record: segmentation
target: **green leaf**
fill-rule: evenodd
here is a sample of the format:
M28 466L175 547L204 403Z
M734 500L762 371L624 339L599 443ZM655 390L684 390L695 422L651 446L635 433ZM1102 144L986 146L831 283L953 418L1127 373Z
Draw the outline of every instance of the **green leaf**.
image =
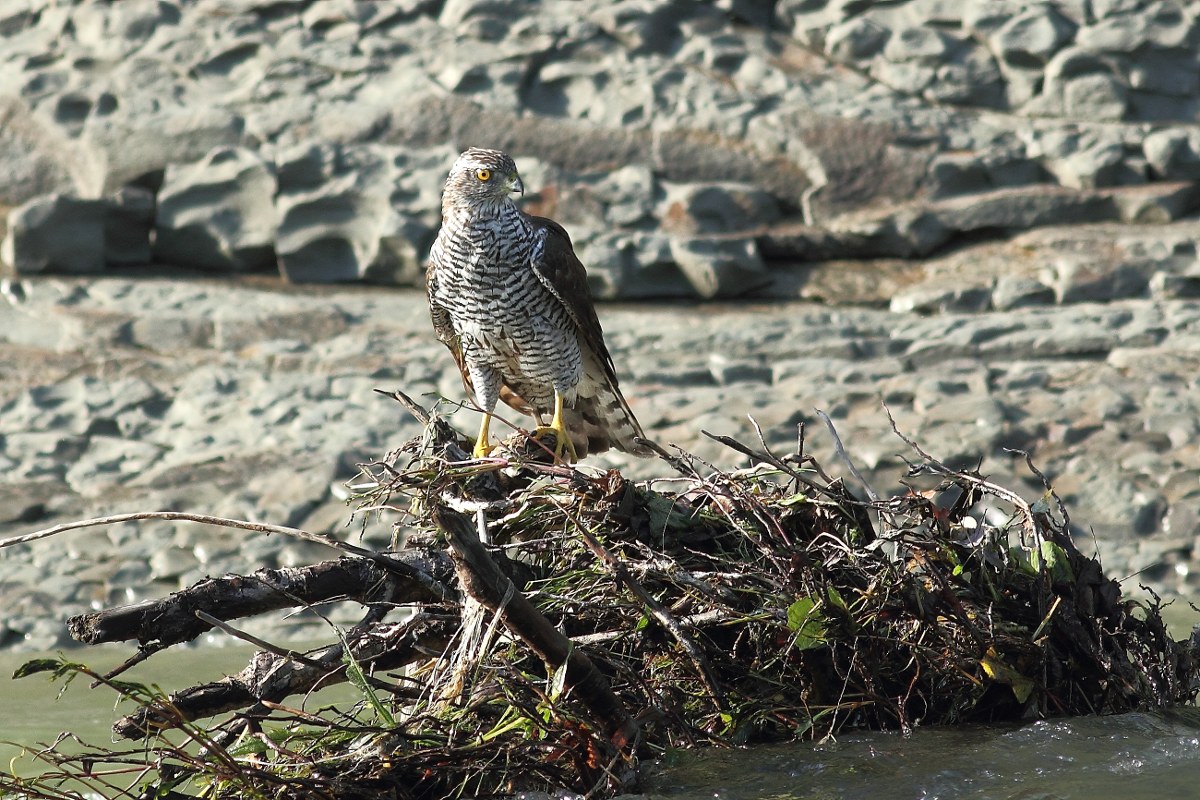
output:
M1042 541L1039 549L1042 563L1054 582L1074 582L1075 578L1070 563L1068 553L1059 545L1050 541Z
M13 679L23 678L35 674L46 672L57 672L61 662L57 659L40 658L28 661L16 669L13 674Z
M1018 702L1025 703L1036 687L1036 683L1008 665L1002 660L994 648L989 648L986 655L980 660L980 664L987 676L996 682L1010 686Z
M367 680L366 676L358 662L349 654L349 647L344 647L343 661L346 666L346 672L349 682L361 692L379 717L387 727L396 727L396 722L392 714L382 702Z
M818 602L811 597L804 597L795 601L788 609L788 627L796 633L792 644L799 650L813 649L824 644L826 640L825 621Z

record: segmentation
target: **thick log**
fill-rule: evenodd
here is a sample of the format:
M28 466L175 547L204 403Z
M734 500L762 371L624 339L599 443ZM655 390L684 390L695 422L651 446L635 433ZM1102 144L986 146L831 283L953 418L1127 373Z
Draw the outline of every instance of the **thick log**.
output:
M214 627L195 616L199 609L221 620L237 619L279 609L319 603L342 597L368 604L386 597L397 603L420 603L442 601L453 595L445 583L453 578L453 565L444 552L428 549L414 549L390 555L371 558L340 558L301 568L261 569L248 576L228 576L208 579L165 597L69 618L67 626L73 638L87 644L134 640L143 645L151 643L160 648L192 640Z
M508 629L532 649L547 665L551 673L566 664L566 683L604 726L605 732L619 749L634 740L638 726L605 677L588 657L565 636L520 592L511 579L502 572L479 540L476 527L467 516L443 506L433 506L431 510L434 522L447 535L460 584L464 591L500 618Z
M112 728L116 737L140 740L167 728L177 727L183 722L200 719L266 702L277 703L288 697L347 680L343 646L332 645L302 660L260 651L239 674L170 694L166 705L157 704L145 706L116 722ZM443 651L458 625L458 615L440 616L421 614L406 622L374 626L349 642L352 657L365 671L394 669L428 657L429 653Z

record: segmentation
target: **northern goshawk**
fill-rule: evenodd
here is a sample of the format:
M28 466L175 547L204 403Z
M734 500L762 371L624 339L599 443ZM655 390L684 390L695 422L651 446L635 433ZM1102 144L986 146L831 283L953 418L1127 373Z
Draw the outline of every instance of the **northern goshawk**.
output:
M472 148L462 153L450 171L443 191L441 228L431 251L426 283L434 329L454 357L466 387L484 414L473 456L482 457L488 453L489 424L498 399L538 421L537 435L554 432L556 456L566 452L572 459L614 448L633 454L651 455L641 428L622 395L587 283L585 269L575 254L568 233L554 221L521 212L509 196L524 189L513 160L501 151Z

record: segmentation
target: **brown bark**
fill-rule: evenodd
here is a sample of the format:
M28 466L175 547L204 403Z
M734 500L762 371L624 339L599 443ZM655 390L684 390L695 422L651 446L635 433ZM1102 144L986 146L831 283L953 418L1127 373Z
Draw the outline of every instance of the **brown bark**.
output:
M476 527L465 515L437 505L432 510L433 521L447 534L460 584L465 592L501 618L506 627L534 651L547 665L551 673L566 664L566 682L578 699L585 704L604 726L606 735L620 748L633 740L638 726L618 697L614 694L608 681L589 658L566 637L526 598L500 569L479 540Z
M237 675L172 693L166 703L146 706L116 722L112 729L118 737L129 739L145 738L162 729L176 727L183 722L215 716L228 711L260 705L264 702L277 703L288 697L347 680L343 646L332 645L311 656L296 659L265 652L256 653L248 666ZM444 650L458 623L457 616L435 616L422 614L406 622L373 626L350 641L351 656L365 671L394 669L428 657L428 652Z

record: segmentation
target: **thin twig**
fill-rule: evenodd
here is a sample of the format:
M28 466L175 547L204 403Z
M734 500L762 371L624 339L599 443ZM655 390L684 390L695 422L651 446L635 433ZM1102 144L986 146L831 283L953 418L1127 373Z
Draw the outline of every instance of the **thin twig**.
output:
M924 467L935 473L974 485L987 494L997 497L1010 503L1021 513L1023 521L1023 533L1029 537L1030 541L1037 541L1038 537L1036 521L1030 506L1019 494L977 476L951 469L925 451L914 441L899 430L898 425L886 403L884 408L894 433L920 455L925 462Z
M846 451L831 419L824 411L816 408L815 413L825 424L833 439L836 453L846 465L853 477L862 485L870 500L874 503L880 502L880 497L870 484L857 468Z

